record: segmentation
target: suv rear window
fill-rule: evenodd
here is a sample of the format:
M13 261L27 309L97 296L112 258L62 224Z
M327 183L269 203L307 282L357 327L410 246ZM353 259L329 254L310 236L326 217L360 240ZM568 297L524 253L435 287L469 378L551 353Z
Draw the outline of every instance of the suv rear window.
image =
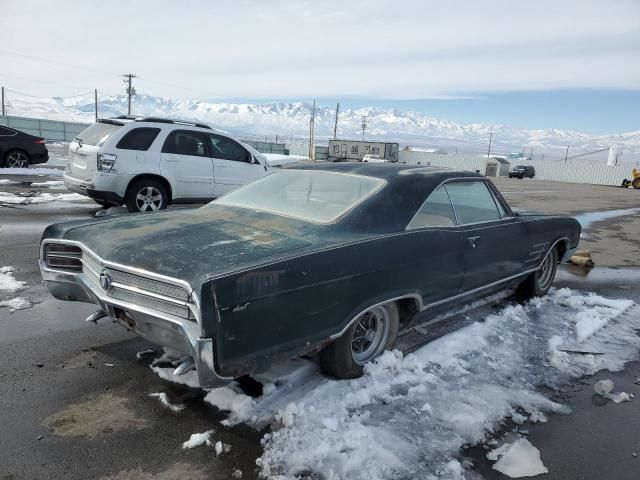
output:
M1 126L0 127L0 136L12 136L16 134L16 132L8 128Z
M75 139L81 140L83 144L101 147L110 136L123 125L119 125L99 122L90 126L79 134Z
M143 151L147 151L161 130L157 128L142 127L133 129L125 134L115 147L121 149Z

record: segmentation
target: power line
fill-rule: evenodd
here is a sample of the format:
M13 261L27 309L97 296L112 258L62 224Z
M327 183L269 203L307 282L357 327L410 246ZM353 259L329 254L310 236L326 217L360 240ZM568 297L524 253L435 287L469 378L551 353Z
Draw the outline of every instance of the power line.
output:
M80 94L67 96L58 96L52 97L29 94L8 88L5 88L5 91L11 92L13 93L32 98L40 98L45 99L58 98L62 99L77 98L94 92L92 90L87 91Z

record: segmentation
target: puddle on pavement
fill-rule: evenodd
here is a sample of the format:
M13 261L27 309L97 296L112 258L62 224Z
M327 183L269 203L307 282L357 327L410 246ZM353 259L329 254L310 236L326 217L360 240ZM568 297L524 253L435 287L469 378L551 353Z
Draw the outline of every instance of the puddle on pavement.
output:
M127 405L129 399L109 393L105 393L81 403L73 404L58 412L49 416L44 420L43 425L52 429L55 434L64 436L71 435L80 435L92 438L98 435L117 431L142 429L148 426L148 420L138 417Z
M193 480L205 480L209 477L202 469L186 463L178 463L173 465L166 470L158 472L143 471L140 467L130 470L124 470L111 476L100 477L100 480L182 480L186 479Z
M591 228L592 224L614 218L640 213L640 208L631 208L627 209L612 210L602 211L588 212L581 214L573 216L581 225L583 231Z

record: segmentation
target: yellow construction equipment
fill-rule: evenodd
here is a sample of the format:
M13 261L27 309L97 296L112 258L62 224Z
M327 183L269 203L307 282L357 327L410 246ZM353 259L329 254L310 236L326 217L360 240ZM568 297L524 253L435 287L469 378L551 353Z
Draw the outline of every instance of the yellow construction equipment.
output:
M640 170L639 170L635 168L632 171L632 180L624 179L622 182L621 186L624 188L631 186L635 189L640 189Z

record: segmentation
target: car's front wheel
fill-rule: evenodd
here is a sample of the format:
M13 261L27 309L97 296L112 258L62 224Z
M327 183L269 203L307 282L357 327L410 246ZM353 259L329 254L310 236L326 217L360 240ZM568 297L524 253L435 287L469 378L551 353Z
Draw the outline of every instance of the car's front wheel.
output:
M355 378L363 375L363 366L372 361L385 350L389 350L394 346L398 331L399 323L399 313L396 303L389 303L370 308L362 314L358 318L342 336L335 340L321 351L319 355L320 365L324 373L340 379Z
M125 200L128 211L132 213L156 211L161 210L166 208L168 203L168 195L164 186L158 181L150 179L144 179L136 182L128 189Z
M529 300L534 297L540 297L546 295L550 288L555 278L558 262L559 261L557 248L553 248L545 258L541 266L538 270L527 277L518 287L517 296L523 301Z
M12 150L6 153L4 164L6 168L28 168L30 164L30 159L27 153L20 150Z

